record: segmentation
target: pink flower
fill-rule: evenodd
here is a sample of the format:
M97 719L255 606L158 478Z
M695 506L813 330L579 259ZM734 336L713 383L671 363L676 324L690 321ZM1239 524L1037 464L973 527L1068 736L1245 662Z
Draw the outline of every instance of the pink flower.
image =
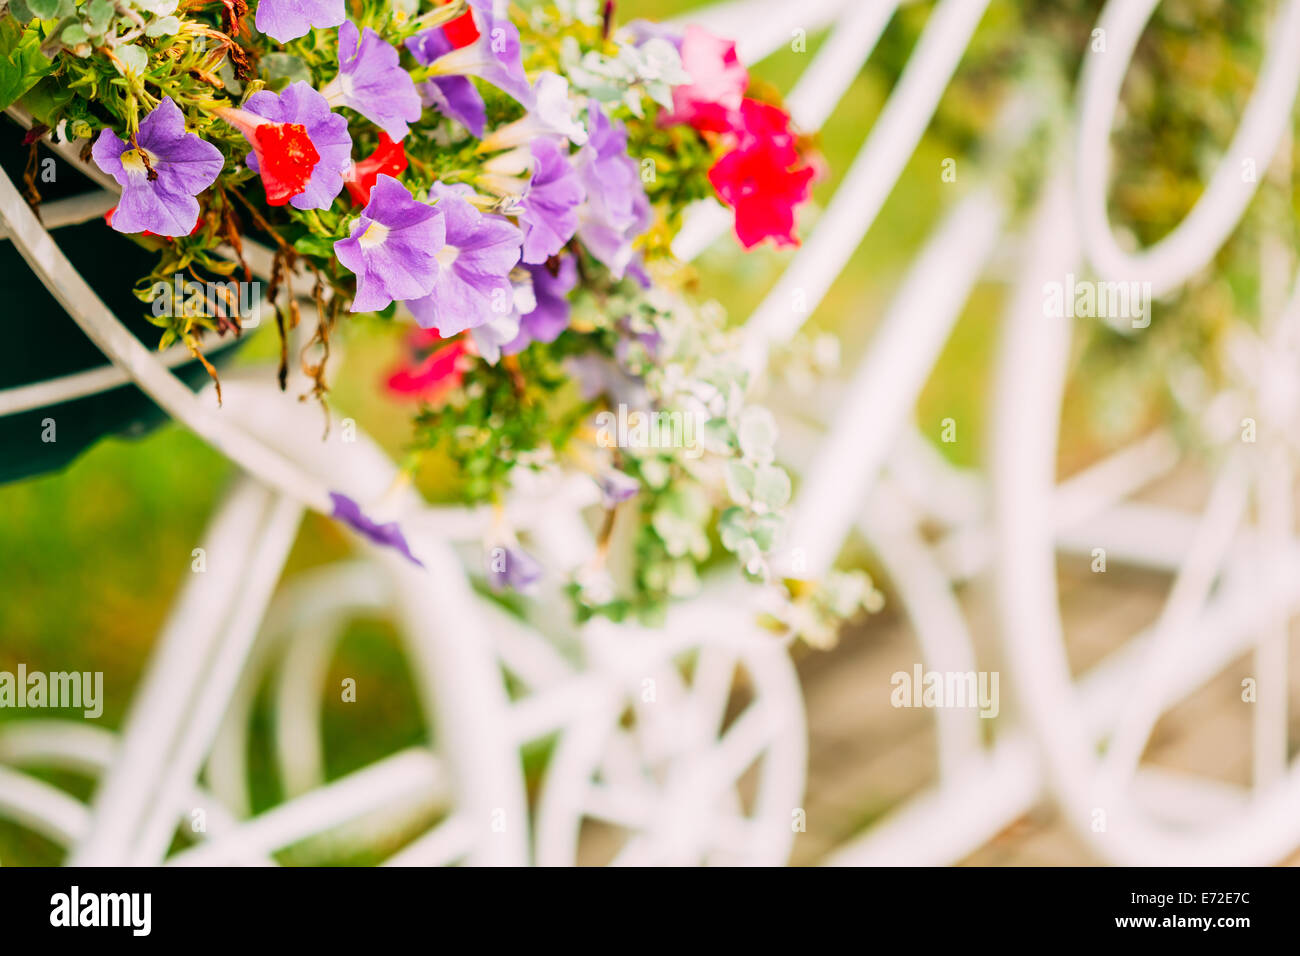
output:
M688 123L701 131L724 132L732 127L731 113L740 108L748 82L748 71L738 59L735 42L714 36L698 26L689 25L680 46L683 67L690 76L692 82L673 88L673 115L666 121Z

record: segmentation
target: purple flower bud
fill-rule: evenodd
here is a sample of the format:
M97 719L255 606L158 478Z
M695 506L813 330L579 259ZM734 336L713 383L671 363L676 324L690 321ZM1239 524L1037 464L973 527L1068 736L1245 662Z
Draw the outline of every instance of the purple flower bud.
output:
M554 341L568 326L570 315L570 306L566 296L577 284L576 264L571 256L566 256L560 260L557 275L552 275L547 267L540 265L530 265L526 267L532 277L534 308L521 316L517 339L502 348L506 354L516 354L535 341L547 343Z
M336 492L329 492L333 505L333 517L344 522L366 538L379 545L394 548L418 567L425 567L411 552L398 523L394 522L380 524L365 516L357 502L346 495Z
M540 578L542 573L541 566L534 558L521 548L516 545L505 547L500 546L490 549L488 565L488 579L491 586L497 591L508 588L524 594L532 589Z
M598 476L597 482L601 490L603 500L606 507L610 508L636 495L640 489L640 484L638 480L617 469L612 469Z

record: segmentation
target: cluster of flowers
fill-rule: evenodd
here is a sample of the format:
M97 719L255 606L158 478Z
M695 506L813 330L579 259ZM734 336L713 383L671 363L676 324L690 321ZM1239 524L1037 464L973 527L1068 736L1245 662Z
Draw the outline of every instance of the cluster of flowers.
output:
M737 56L734 42L715 37L699 27L689 25L677 47L691 82L674 89L672 119L687 123L720 145L723 153L707 174L719 197L735 210L735 232L742 244L748 249L771 237L777 245L797 245L795 209L808 199L815 170L803 161L790 126L790 115L778 106L744 96L749 85L748 72Z
M18 103L63 139L86 138L89 158L122 188L108 225L160 250L158 275L193 267L231 274L242 263L242 236L274 244L272 301L290 326L298 319L289 284L305 272L314 278L322 344L344 311L412 319L418 327L388 385L391 392L418 402L417 445L445 444L470 478L467 498L496 500L517 466L556 459L598 406L612 404L624 382L640 384L637 400L708 419L713 450L730 464L731 502L704 493L711 475L682 457L602 451L592 470L611 509L639 497L642 521L637 591L656 599L681 592L681 575L708 556L701 530L684 545L672 534L685 499L693 515L719 513L724 521L723 543L759 578L790 485L765 451L756 460L743 440L745 377L733 362L724 377L667 347L699 321L694 312L653 303L682 272L666 251L686 205L711 194L733 209L740 243L796 244L796 208L808 199L813 172L781 106L746 96L750 79L732 44L693 26L680 33L640 21L615 28L612 3L572 0L513 14L494 0L259 0L251 14L244 0L13 1L8 12L22 25L15 42L35 41L49 68L33 70ZM541 571L505 530L490 575L497 584L526 588ZM374 539L409 552L399 530L371 521L341 495L337 515ZM575 588L594 612L641 607L591 582ZM179 316L163 338L198 346L204 317ZM712 339L693 347L724 350L732 344ZM755 497L754 475L769 492Z

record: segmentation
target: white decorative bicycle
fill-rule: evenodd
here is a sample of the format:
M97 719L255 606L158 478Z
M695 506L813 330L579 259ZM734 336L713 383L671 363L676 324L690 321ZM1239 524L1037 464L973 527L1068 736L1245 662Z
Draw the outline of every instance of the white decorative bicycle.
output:
M425 505L412 491L393 491L397 469L374 443L318 439L318 410L300 407L254 376L227 372L220 412L124 329L74 269L47 229L85 221L112 206L114 184L65 146L54 146L104 191L45 206L42 227L8 178L0 178L0 225L44 283L114 366L0 393L0 415L17 414L131 382L245 471L211 520L203 546L219 560L183 588L120 734L59 722L15 721L0 727L0 812L68 847L72 864L266 864L282 849L322 833L346 845L375 845L416 818L436 821L388 863L780 863L789 857L804 786L806 734L798 679L783 647L753 622L752 606L731 587L711 584L656 629L596 622L566 630L553 593L517 617L476 592L462 547L480 539L490 514ZM1101 278L1143 278L1163 295L1208 263L1241 218L1254 189L1234 172L1243 156L1266 161L1283 141L1300 77L1300 1L1286 3L1238 137L1185 224L1140 257L1123 252L1105 217L1108 137L1124 73L1155 2L1110 0L1099 24L1110 36L1109 52L1087 62L1075 149L1064 148L1021 243L1001 354L991 479L948 467L909 423L912 408L972 288L1005 242L1010 210L994 188L974 189L957 202L919 254L826 423L790 414L789 447L817 446L800 461L792 538L811 577L833 566L850 531L861 531L883 564L933 671L975 671L975 651L953 586L989 568L998 586L999 628L1022 718L987 748L969 712L938 710L940 783L831 856L832 864L954 862L1049 794L1103 858L1121 863L1271 862L1300 844L1297 771L1287 766L1286 624L1298 603L1291 469L1281 446L1266 466L1229 451L1203 515L1181 514L1126 499L1177 462L1173 440L1156 434L1058 484L1054 456L1071 325L1043 317L1041 287L1086 261ZM755 369L814 312L892 192L984 13L988 0L940 0L892 94L813 232L746 326L748 357ZM402 751L336 780L325 780L320 711L327 665L348 619L378 612L397 620L430 726L431 745ZM691 18L738 41L742 58L756 62L787 42L793 30L831 30L787 101L802 129L822 126L897 11L898 2L733 0ZM1161 712L1238 655L1255 648L1259 684L1254 794L1139 765L1146 740ZM1056 593L1055 554L1105 546L1111 559L1176 572L1158 624L1081 678L1069 671ZM276 586L305 508L331 512L325 480L403 523L427 570L363 544L363 557ZM587 479L556 475L520 490L508 506L512 521L554 568L575 568L591 551L582 509L595 500ZM271 678L276 755L285 801L251 815L246 751L254 694ZM1300 314L1299 293L1271 321L1270 376L1281 396L1256 416L1279 436L1293 413L1287 350ZM721 208L700 207L677 239L675 253L693 259L728 225ZM28 766L65 766L100 778L90 806L24 772ZM540 794L530 805L519 760L522 745L555 737ZM190 847L170 852L178 826L201 808L207 827ZM1258 525L1240 528L1251 481L1260 487ZM265 250L244 248L255 270L270 270ZM945 529L936 545L922 530Z

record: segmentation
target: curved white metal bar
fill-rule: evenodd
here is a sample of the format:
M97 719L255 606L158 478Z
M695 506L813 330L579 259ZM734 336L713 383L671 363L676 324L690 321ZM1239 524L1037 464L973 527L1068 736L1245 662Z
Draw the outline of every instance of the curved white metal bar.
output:
M991 192L981 191L965 198L949 214L913 264L855 374L821 450L805 473L791 510L790 539L782 560L788 561L795 548L802 552L805 570L799 576L820 577L831 567L864 499L962 309L999 234L1005 214L1004 206Z
M895 88L810 238L745 325L750 367L757 369L763 367L769 346L792 337L815 310L871 226L921 138L987 6L988 0L944 0L935 8ZM795 310L796 290L803 308Z
M605 819L634 831L617 862L698 862L723 835L715 826L715 812L731 812L715 804L739 774L761 757L755 805L744 829L743 861L774 863L787 858L793 837L790 814L798 808L806 760L805 725L798 682L782 645L736 615L729 605L697 602L671 611L662 631L594 621L588 626L592 645L609 644L595 671L583 676L585 690L579 695L571 685L548 689L543 695L570 698L570 719L559 738L540 798L536 826L537 862L541 865L571 865L576 859L580 824L585 817ZM749 675L756 700L721 736L685 734L686 747L674 749L665 780L657 791L635 788L625 775L621 782L595 783L594 776L610 746L618 740L619 716L639 692L645 675L694 647L722 649L732 654ZM674 716L684 721L710 714L688 708L676 714L646 713L646 719L673 722Z
M357 560L317 568L297 575L282 587L270 609L244 675L231 698L224 720L204 768L210 788L221 800L245 817L252 810L248 779L247 743L254 702L262 677L288 635L331 624L336 618L371 613L386 613L392 604L392 589L373 563ZM292 772L280 765L280 779L290 793L298 793L287 782ZM319 699L313 702L307 720L319 719ZM277 731L285 714L277 715Z
M108 190L97 190L76 195L63 199L42 203L40 207L40 219L47 230L80 224L102 216L115 206L118 200L118 194ZM8 235L0 230L0 242L7 241Z
M100 393L130 383L131 377L118 366L108 364L57 378L48 379L28 385L18 386L0 390L0 417L58 404ZM177 345L157 354L158 363L172 370L195 359L184 345ZM237 344L238 339L228 338L215 343L205 354L211 359Z
M1248 489L1240 458L1229 461L1220 474L1155 625L1142 668L1109 740L1105 756L1100 763L1098 788L1119 791L1130 781L1160 714L1170 702L1165 683L1178 658L1185 654L1184 640L1187 630L1202 611L1223 567L1224 560L1246 510Z
M920 509L926 516L949 526L975 525L986 517L988 505L988 492L983 478L972 469L958 467L948 462L933 444L915 427L903 429L886 468L896 482L898 492L906 496L914 507Z
M202 574L192 573L173 608L128 714L117 757L109 773L101 780L93 802L94 824L72 855L74 865L121 864L151 802L196 687L201 683L203 668L218 639L229 608L236 604L248 564L253 559L260 539L257 533L269 507L271 494L253 483L242 482L226 497L201 540L204 550L215 558Z
M472 824L475 840L467 861L475 865L523 865L528 860L529 818L521 765L514 747L504 683L489 644L472 638L483 633L473 593L453 552L448 548L426 543L426 575L396 556L380 554L398 583L402 633L425 638L408 642L416 683L433 718L439 751L444 755L453 775L457 812ZM430 579L438 581L438 588L430 587Z
M0 766L0 817L7 817L61 846L69 846L82 837L89 826L90 814L86 806L59 788L23 773Z
M466 857L473 847L477 829L464 814L456 814L442 821L427 833L385 861L383 866L418 866L423 867L448 865Z
M1288 0L1277 15L1254 93L1241 117L1236 135L1193 209L1174 230L1150 247L1134 254L1125 250L1114 236L1108 213L1111 132L1126 73L1140 36L1160 0L1109 0L1096 26L1105 34L1107 51L1084 53L1077 136L1077 184L1078 224L1088 261L1100 276L1108 280L1150 282L1152 294L1158 297L1170 292L1210 261L1240 220L1289 122L1300 79L1300 2ZM1244 176L1245 163L1257 164L1260 175Z
M948 578L943 574L919 533L917 516L888 479L877 481L859 526L882 563L913 626L924 663L929 670L950 673L976 672L972 638ZM957 708L941 708L936 711L940 775L945 778L959 779L966 765L981 757L983 749L979 724L981 719L974 711Z
M448 790L442 768L433 753L421 748L412 748L400 752L238 824L233 830L178 853L167 860L168 865L199 866L238 865L252 858L263 857L307 838L347 823L375 810L400 804L429 803Z
M0 763L19 765L29 764L68 770L97 777L111 765L116 755L117 736L110 731L70 721L40 719L11 723L0 730ZM89 809L76 800L80 813L71 812L65 800L70 798L62 790L42 791L40 801L33 800L35 793L25 781L17 781L18 793L12 800L0 791L0 817L8 813L21 824L44 819L44 833L54 840L61 832L70 838L57 841L64 846L71 846L84 838L91 824ZM191 806L204 808L207 827L197 835L202 840L232 830L236 822L227 808L210 793L195 786L188 799ZM74 832L67 832L67 825L79 815L83 821ZM250 859L250 865L275 865L270 859ZM12 782L22 774L3 778Z
M998 539L997 612L1015 686L1041 753L1049 785L1069 824L1106 858L1120 864L1201 865L1259 864L1273 861L1300 841L1300 818L1293 810L1300 793L1300 766L1295 766L1274 786L1257 795L1250 812L1193 832L1160 824L1142 805L1098 784L1095 739L1084 715L1089 712L1071 680L1059 612L1051 515L1060 406L1068 363L1070 323L1044 316L1041 303L1041 282L1073 269L1078 255L1075 235L1069 227L1071 200L1063 173L1050 180L1033 228L1028 261L1010 308L1000 358L995 413L993 475L995 528ZM1298 598L1293 587L1262 602L1258 585L1228 579L1190 625L1194 633L1181 635L1179 653L1159 682L1163 701L1171 701L1213 673L1250 643L1253 628L1280 611L1272 603L1294 610ZM1145 661L1147 641L1126 644L1122 655L1132 661ZM1121 691L1109 711L1118 714L1126 694Z
M96 777L113 760L117 750L117 736L106 729L72 721L35 719L10 722L0 727L0 762L18 766L36 762Z
M122 326L68 260L25 203L7 175L0 175L0 225L7 229L24 259L64 308L96 345L166 412L184 424L204 440L267 485L327 516L334 511L328 488L314 477L303 472L265 445L254 440L203 404L203 400L157 361L157 357Z
M404 516L419 514L424 506L417 491L396 481L397 469L381 448L359 433L354 441L344 441L336 428L325 442L319 438L317 410L298 404L274 403L280 394L272 382L231 382L227 387L226 413L258 441L276 441L297 466L315 475L331 475L331 481L358 500L384 501L387 511L378 509L375 518L401 515L407 539L426 567L417 568L392 549L362 543L393 584L401 633L406 638L416 686L436 734L438 749L453 782L456 809L475 825L478 838L469 859L471 863L523 864L527 859L528 821L523 778L513 740L505 689L490 642L465 638L484 631L478 616L479 604L448 541ZM266 409L274 405L279 415L267 416Z
M286 796L295 797L319 786L325 781L325 758L321 719L321 711L331 662L346 623L345 619L339 617L320 626L303 627L290 634L275 682L274 707L276 718L274 728L275 749L282 788Z
M239 591L239 596L187 713L182 733L165 766L149 814L145 817L132 851L135 864L155 865L163 859L174 837L178 816L184 812L184 802L218 732L230 698L233 694L274 589L295 538L303 513L295 500L279 497L273 502L259 531L258 546L250 561Z

